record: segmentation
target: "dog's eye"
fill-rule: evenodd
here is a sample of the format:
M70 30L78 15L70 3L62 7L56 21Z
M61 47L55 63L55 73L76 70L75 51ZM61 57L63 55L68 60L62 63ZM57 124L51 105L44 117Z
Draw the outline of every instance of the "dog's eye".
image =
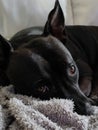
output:
M49 91L49 88L45 85L46 86L41 86L37 88L37 91L40 92L44 93Z
M74 65L70 65L69 67L69 71L67 72L71 75L74 75L76 71L76 67Z

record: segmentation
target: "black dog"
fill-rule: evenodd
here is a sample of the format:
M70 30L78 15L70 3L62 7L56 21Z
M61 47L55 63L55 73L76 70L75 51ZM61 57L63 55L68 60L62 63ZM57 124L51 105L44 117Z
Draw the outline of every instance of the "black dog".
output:
M35 28L31 28L21 31L12 37L10 41L5 40L1 35L0 40L0 72L2 69L1 76L2 80L2 84L5 83L5 79L9 85L11 82L15 87L15 92L18 93L29 95L43 99L48 99L54 97L73 99L76 107L76 111L81 114L92 114L93 112L91 105L92 101L88 97L91 93L92 87L97 87L98 67L98 27L80 26L66 26L65 28L64 22L64 18L62 10L58 1L57 0L54 8L50 13L46 24L44 28L39 27Z

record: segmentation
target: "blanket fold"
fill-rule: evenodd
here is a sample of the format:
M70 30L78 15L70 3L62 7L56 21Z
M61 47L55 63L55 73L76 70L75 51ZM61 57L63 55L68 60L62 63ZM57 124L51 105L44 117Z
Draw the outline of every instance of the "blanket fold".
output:
M64 99L56 99L54 98L46 101L42 101L38 99L36 99L32 97L27 97L29 96L15 94L14 91L13 86L10 86L6 87L0 88L0 130L98 130L98 107L94 106L95 114L90 116L82 116L74 112L74 103L72 100Z

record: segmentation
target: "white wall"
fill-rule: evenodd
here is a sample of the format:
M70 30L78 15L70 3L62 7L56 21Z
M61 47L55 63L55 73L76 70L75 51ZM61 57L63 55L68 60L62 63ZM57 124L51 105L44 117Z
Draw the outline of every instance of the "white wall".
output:
M8 37L10 37L18 31L27 27L42 25L42 26L45 24L48 14L53 7L55 2L55 0L0 0L0 32L3 36ZM98 25L98 0L59 0L64 13L66 24L79 24L88 25Z

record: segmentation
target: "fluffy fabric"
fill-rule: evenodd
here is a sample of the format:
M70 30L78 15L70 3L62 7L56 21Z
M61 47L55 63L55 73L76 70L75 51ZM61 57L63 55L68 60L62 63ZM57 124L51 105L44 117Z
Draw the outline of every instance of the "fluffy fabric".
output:
M1 88L0 89L0 130L98 130L98 107L94 106L93 106L95 113L94 111L94 115L90 116L82 116L74 112L74 105L73 101L69 100L59 99L51 99L47 101L43 101L36 99L27 96L19 95L14 94L13 87L14 86L10 86Z

